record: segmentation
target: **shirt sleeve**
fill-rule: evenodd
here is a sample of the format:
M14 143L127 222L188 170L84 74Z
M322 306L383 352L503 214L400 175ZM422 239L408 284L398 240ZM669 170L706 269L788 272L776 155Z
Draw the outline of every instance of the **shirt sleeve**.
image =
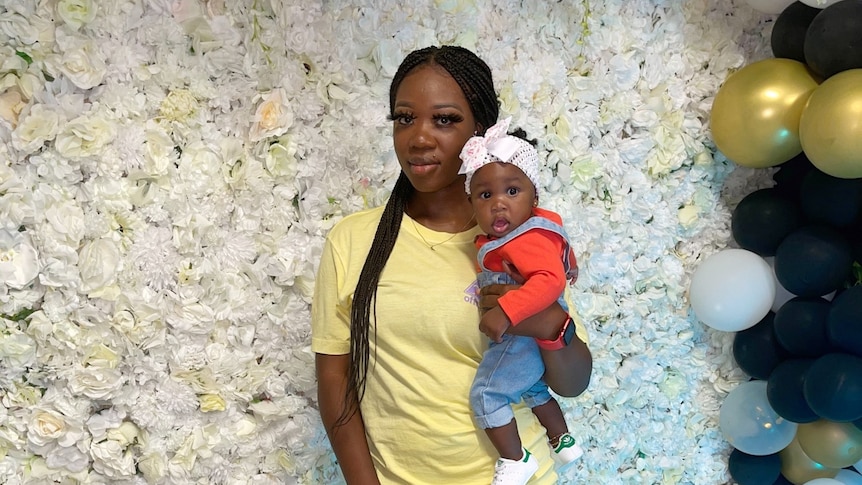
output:
M346 268L332 240L327 238L322 253L315 283L311 312L311 325L312 335L311 350L316 353L335 355L341 355L349 353L350 347L350 302L343 289L346 278Z
M539 229L535 229L527 232L502 246L498 251L503 259L512 263L520 274L527 279L519 289L508 292L498 300L499 304L514 325L548 307L559 298L566 286L565 268L561 256L563 241L556 233Z

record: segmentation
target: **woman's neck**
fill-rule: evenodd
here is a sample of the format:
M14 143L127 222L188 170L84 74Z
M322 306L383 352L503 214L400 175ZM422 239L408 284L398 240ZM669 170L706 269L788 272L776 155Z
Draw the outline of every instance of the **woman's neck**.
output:
M432 193L424 193L414 192L410 199L406 209L408 215L423 226L436 231L454 233L463 231L475 225L475 220L472 206L465 192L461 190L444 190Z

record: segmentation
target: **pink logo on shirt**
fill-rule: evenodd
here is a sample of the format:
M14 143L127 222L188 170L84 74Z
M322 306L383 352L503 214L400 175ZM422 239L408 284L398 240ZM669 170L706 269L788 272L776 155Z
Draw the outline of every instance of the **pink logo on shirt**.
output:
M478 283L479 282L475 281L464 290L464 301L475 306L478 306L479 300L478 296L479 294L479 288Z

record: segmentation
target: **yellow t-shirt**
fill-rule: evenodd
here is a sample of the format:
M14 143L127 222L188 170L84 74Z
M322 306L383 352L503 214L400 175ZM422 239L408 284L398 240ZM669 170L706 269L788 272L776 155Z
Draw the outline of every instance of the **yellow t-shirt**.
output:
M382 484L487 484L491 481L497 452L473 420L469 402L469 389L488 340L478 331L474 237L481 231L478 227L458 234L431 250L419 235L419 230L429 245L443 241L453 236L425 228L404 215L396 245L380 278L376 307L378 325L375 332L372 312L371 365L361 409L372 457ZM353 292L383 209L376 208L350 215L338 223L329 233L321 258L312 310L312 349L315 353L338 355L349 353L349 318ZM554 483L556 478L543 429L528 408L518 404L515 411L523 443L539 460L540 468L531 483ZM586 335L580 327L577 334Z

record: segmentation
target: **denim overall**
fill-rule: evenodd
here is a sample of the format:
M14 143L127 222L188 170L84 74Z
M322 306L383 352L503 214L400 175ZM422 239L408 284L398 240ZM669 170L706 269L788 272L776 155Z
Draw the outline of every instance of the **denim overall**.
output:
M542 378L545 370L539 349L534 338L504 334L500 343L491 342L477 370L470 393L471 406L479 426L484 429L505 426L515 417L510 406L522 400L531 408L545 404L552 398ZM479 249L478 258L481 271L478 275L478 285L482 287L492 284L518 284L504 272L489 271L483 263L487 254L532 229L543 229L557 233L565 242L563 261L567 279L577 277L577 266L571 264L568 237L563 227L544 217L533 216L504 237L488 242ZM562 293L557 301L568 313L568 306Z

